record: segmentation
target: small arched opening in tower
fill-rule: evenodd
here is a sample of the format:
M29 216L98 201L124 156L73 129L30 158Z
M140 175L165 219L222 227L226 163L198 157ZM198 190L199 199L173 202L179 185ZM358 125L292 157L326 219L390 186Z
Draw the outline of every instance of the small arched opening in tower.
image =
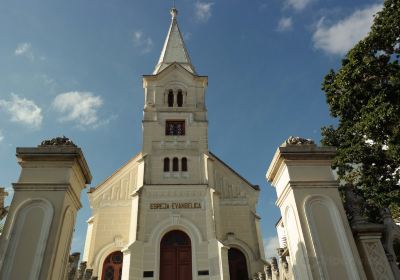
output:
M172 90L169 90L168 95L168 107L173 107L174 101L174 95Z
M170 162L169 158L164 158L164 166L163 168L164 172L169 172L170 170Z
M185 157L184 156L181 160L181 169L183 172L187 172L188 171L187 158Z
M177 103L178 107L182 107L183 105L183 95L182 90L179 89L177 95Z

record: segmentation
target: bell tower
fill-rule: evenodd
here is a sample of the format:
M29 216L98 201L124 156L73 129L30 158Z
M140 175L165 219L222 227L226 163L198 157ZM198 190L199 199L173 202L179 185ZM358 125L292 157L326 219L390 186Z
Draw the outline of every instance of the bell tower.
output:
M171 11L172 18L170 26L160 57L154 71L151 75L143 75L143 82L145 98L143 124L143 143L142 152L146 157L147 172L145 174L145 184L157 184L164 183L168 184L185 183L195 184L206 183L203 174L204 165L202 161L203 154L208 152L207 119L207 113L205 105L205 92L207 85L207 77L198 75L192 64L177 22L177 11L174 7Z

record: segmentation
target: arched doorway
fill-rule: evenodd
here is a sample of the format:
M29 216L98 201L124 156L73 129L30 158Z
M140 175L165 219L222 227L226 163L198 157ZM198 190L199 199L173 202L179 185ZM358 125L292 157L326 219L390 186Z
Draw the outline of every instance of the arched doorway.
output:
M249 279L247 267L246 258L244 254L239 250L235 248L232 248L228 250L228 258L229 266L230 280L247 280Z
M191 243L189 236L185 233L181 231L177 230L173 230L164 235L161 241L160 248L160 280L192 280L192 266Z
M105 260L103 264L102 275L101 280L120 280L122 275L123 254L119 250L108 255Z

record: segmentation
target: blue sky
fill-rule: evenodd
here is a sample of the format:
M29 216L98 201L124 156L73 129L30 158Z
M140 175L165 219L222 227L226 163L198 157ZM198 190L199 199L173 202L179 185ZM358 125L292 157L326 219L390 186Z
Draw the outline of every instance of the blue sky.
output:
M92 188L101 182L141 149L141 125L143 102L141 75L151 74L158 59L169 26L172 1L82 0L15 0L0 2L0 186L5 186L12 195L11 183L17 181L20 170L15 158L15 147L36 146L44 139L66 135L82 148L93 175ZM336 122L330 116L320 84L330 68L337 69L345 52L367 33L372 22L372 15L381 8L382 1L286 0L177 0L178 20L193 64L199 74L210 76L206 98L209 122L209 149L250 181L261 186L258 212L262 219L262 229L269 257L276 244L274 225L280 215L275 205L276 191L265 181L265 174L276 148L292 134L320 141L320 127ZM82 252L86 230L86 221L91 215L85 190L82 194L83 208L79 212L72 250Z

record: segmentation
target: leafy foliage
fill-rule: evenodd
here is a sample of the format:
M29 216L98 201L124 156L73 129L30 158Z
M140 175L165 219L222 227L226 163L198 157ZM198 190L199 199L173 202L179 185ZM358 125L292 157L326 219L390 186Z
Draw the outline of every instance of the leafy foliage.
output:
M345 182L354 184L370 205L379 208L388 207L397 212L400 204L400 188L399 184L400 174L400 67L399 63L400 49L400 0L386 0L382 11L376 15L370 33L350 50L342 61L342 67L336 72L332 70L326 75L322 88L325 92L332 116L338 119L338 126L322 127L322 144L336 146L338 150L333 167L337 168L339 177Z

